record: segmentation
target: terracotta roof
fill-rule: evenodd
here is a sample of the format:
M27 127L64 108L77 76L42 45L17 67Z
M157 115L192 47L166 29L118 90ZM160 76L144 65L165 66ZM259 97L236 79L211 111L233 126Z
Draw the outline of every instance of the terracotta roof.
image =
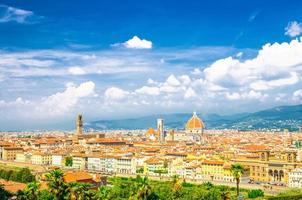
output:
M268 147L264 145L255 145L251 144L253 145L247 145L243 147L245 150L251 151L255 151L268 150Z
M9 150L23 150L23 148L19 147L5 147L2 149Z
M202 120L197 116L195 112L194 111L193 115L188 121L186 125L186 129L188 130L195 129L201 129L205 128L205 126Z
M203 164L213 164L218 165L222 165L225 163L223 161L213 160L205 160L204 159Z
M149 128L147 132L147 135L154 135L155 134L155 130L153 128Z
M6 190L12 193L15 193L20 190L24 190L26 188L26 184L17 182L9 181L4 180L0 179L0 185L3 185L5 190Z
M79 171L81 172L67 172L64 174L64 178L65 182L69 183L70 182L79 182L85 180L91 180L93 179L91 175L85 172Z

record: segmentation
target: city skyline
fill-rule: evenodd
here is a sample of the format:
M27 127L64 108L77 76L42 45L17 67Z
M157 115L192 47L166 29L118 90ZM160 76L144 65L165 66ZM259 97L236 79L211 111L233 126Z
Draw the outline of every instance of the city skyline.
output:
M231 1L227 3L219 1L186 2L174 4L170 1L154 1L150 2L134 1L128 4L109 1L96 1L90 4L79 1L72 4L68 1L53 2L49 1L30 1L24 2L0 1L0 126L7 130L27 128L42 129L48 127L61 128L74 122L75 115L82 112L87 122L100 119L132 118L136 116L197 111L204 114L215 113L222 115L256 111L282 105L294 105L302 103L302 83L301 79L302 67L302 25L301 2L297 1L277 2L273 3L257 1Z

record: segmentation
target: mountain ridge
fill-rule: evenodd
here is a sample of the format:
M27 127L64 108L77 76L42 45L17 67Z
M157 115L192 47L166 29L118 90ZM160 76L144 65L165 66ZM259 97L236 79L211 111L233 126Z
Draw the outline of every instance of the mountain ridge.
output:
M291 131L297 131L302 125L302 104L297 105L280 106L251 113L239 113L231 115L227 115L209 114L199 115L206 125L206 129L225 129L248 130L278 130L287 129ZM174 113L172 114L159 114L151 115L135 118L108 120L100 120L89 122L84 126L90 129L97 130L129 129L133 130L138 129L146 129L150 127L156 128L156 118L163 118L165 123L165 128L184 129L186 121L192 116L192 113Z

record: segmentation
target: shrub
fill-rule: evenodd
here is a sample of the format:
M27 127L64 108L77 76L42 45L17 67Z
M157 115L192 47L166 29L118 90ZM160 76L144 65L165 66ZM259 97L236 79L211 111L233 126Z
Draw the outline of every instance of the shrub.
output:
M248 191L248 197L251 198L263 197L264 196L264 192L260 189L255 189Z

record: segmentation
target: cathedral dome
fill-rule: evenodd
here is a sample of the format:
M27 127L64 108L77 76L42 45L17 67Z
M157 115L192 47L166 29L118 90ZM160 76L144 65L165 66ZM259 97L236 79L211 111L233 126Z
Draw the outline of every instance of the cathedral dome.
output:
M147 132L147 135L155 135L155 130L153 128L149 128Z
M204 129L205 127L205 126L202 120L197 116L196 112L194 112L192 117L187 121L186 126L186 130L193 130Z

